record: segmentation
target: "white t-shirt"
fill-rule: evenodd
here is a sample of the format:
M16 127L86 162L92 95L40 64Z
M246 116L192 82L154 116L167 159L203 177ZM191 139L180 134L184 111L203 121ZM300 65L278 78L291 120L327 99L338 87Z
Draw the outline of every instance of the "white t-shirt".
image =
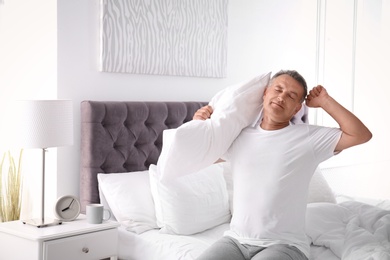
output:
M234 191L233 203L234 211L230 230L224 234L238 239L240 243L259 246L268 246L274 244L288 244L296 247L309 257L309 245L305 232L305 216L307 200L308 187L312 176L319 163L333 156L335 148L341 136L341 130L337 128L330 128L304 124L297 125L290 125L280 130L268 131L262 129L259 125L244 129L231 146L224 158L231 162L233 175Z

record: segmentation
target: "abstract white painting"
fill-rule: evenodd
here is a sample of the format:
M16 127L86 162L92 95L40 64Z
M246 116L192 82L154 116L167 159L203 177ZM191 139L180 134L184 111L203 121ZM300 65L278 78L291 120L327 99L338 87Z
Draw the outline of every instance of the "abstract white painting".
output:
M228 0L101 0L101 70L105 72L114 72L138 74L148 74L205 77L226 77L227 63L227 35L228 19L227 14Z

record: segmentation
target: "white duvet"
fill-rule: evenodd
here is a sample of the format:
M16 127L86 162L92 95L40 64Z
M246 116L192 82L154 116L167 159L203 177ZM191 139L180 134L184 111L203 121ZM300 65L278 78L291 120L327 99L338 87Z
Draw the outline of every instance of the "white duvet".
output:
M390 260L390 211L374 206L356 201L347 201L336 204L332 203L314 203L308 204L306 219L306 232L312 243L310 250L310 260ZM119 234L119 259L146 260L193 260L198 256L215 241L229 228L229 224L223 224L212 229L190 236L180 236L160 233L158 229L150 230L139 235L126 231L126 227L121 227Z
M313 244L317 246L324 246L330 249L335 255L344 260L390 260L390 211L366 204L354 201L349 201L338 204L324 203L317 203L309 204L306 217L306 231Z

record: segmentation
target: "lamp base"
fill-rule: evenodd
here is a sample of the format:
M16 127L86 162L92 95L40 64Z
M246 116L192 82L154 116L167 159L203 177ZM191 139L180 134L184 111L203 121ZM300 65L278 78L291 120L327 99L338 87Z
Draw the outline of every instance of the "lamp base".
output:
M61 220L53 219L28 219L30 220L26 220L22 221L24 225L25 224L35 226L39 228L44 227L52 226L57 225L61 225L62 223L62 221Z

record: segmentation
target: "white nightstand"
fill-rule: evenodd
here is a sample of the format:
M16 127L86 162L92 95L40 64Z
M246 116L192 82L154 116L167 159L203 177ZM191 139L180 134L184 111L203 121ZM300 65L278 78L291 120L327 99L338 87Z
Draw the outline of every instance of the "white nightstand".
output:
M117 259L118 232L117 228L119 223L112 221L106 221L101 224L88 224L84 215L80 215L78 219L70 222L65 222L61 225L39 228L24 224L20 221L16 221L0 223L0 249L1 259L24 260L81 260L88 259L92 260L108 258L115 260Z

